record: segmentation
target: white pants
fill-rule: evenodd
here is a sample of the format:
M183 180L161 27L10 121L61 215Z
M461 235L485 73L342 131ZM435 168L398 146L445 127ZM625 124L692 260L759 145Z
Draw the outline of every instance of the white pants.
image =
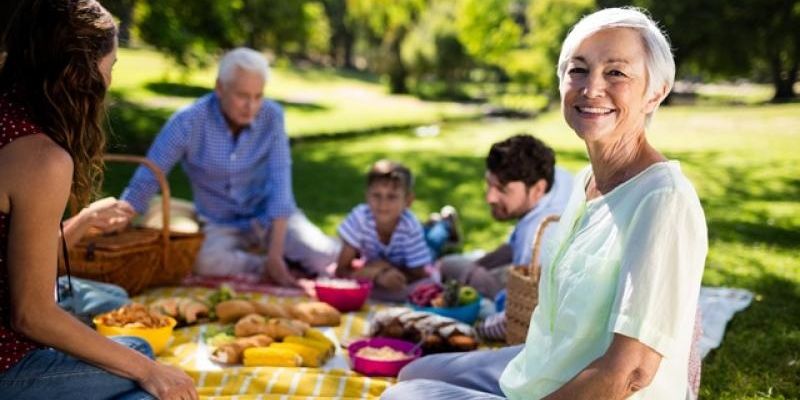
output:
M256 223L251 229L243 230L238 228L211 224L206 224L203 229L205 240L195 262L194 270L198 275L221 276L245 273L261 275L266 264L267 232ZM337 239L327 236L299 210L288 218L283 257L288 260L299 263L308 273L328 276L331 264L336 262L342 245Z

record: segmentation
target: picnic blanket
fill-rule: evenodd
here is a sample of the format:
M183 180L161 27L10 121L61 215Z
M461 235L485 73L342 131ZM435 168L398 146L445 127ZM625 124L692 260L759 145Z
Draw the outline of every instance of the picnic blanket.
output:
M394 378L370 378L351 371L345 350L339 345L368 334L370 316L388 305L369 301L363 311L343 314L342 323L337 327L319 329L338 345L335 356L320 368L292 368L223 366L210 361L209 356L212 349L205 343L205 333L211 329L219 328L219 324L212 323L176 329L168 348L157 357L159 361L181 368L195 380L198 391L202 399L262 399L266 400L279 399L291 400L302 399L374 399L395 382ZM702 287L699 302L701 308L703 333L700 343L701 356L705 357L709 352L720 345L728 322L735 313L749 306L753 297L752 293L741 289ZM149 303L159 298L175 296L206 296L221 282L211 281L183 282L198 284L209 287L175 287L150 290L135 298L137 302ZM234 286L241 292L249 290L246 294L254 299L282 304L308 300L300 295L286 297L288 293L275 288L256 284L245 279Z
M245 367L241 366L222 366L209 360L211 349L205 344L204 333L219 326L216 322L176 329L168 348L158 355L158 361L181 368L195 380L199 395L204 399L262 399L266 400L279 399L291 400L300 399L377 399L383 391L396 381L392 378L372 378L363 376L350 370L345 350L338 346L334 357L320 368ZM386 306L378 303L370 303L360 312L342 314L342 324L337 327L319 329L338 344L366 335L369 328L368 321L371 314ZM213 289L197 287L176 287L150 290L135 298L139 302L148 303L160 298L174 296L207 296ZM301 297L283 297L259 293L246 293L254 299L277 303L290 303L309 299Z
M753 299L753 294L747 290L734 288L714 287L702 287L700 292L699 303L702 315L702 335L699 344L700 355L703 358L712 350L720 346L723 339L727 324L733 317L735 313L743 310L749 306Z

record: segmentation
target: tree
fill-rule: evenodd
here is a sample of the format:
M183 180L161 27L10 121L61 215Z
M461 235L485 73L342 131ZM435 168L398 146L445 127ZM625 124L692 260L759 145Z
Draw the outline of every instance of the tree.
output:
M309 11L305 7L309 0L284 1L280 2L265 0L193 0L192 7L187 7L184 0L141 0L139 32L143 40L175 59L180 65L191 66L206 62L209 56L216 54L219 50L244 45L258 49L269 47L279 55L294 52L303 52L309 37Z
M119 39L120 45L125 46L130 42L130 32L134 22L134 11L136 0L106 0L101 3L119 20Z
M354 69L353 56L355 37L348 15L347 0L321 0L329 23L330 31L329 54L335 66Z
M470 56L487 64L501 66L505 63L507 54L519 45L523 29L513 20L511 12L511 0L466 0L461 3L456 20L456 24L458 31L458 37Z
M530 45L528 58L527 69L519 69L518 74L525 74L542 91L546 93L557 94L557 81L556 68L562 44L570 28L583 16L593 11L596 7L594 0L538 0L532 2L527 10L527 14L531 30L525 39ZM513 66L520 64L516 62Z
M426 0L348 0L347 7L354 22L360 25L364 29L366 34L377 38L380 42L380 56L377 67L378 72L384 73L388 76L391 93L408 93L406 80L408 72L401 57L401 47L404 39L421 12L425 9L427 4Z
M474 63L459 40L456 26L452 22L455 18L458 8L458 2L450 0L433 0L428 9L409 33L402 46L402 58L410 73L415 79L417 84L427 80L434 80L443 81L446 85L445 90L447 95L457 95L457 83L466 79L470 70Z
M697 71L713 77L767 76L775 89L773 101L783 101L797 96L792 87L797 80L800 58L800 0L743 0L732 2L721 0L709 0L701 2L685 0L670 1L640 0L636 4L648 9L664 26L669 34L675 51L677 64L682 72Z

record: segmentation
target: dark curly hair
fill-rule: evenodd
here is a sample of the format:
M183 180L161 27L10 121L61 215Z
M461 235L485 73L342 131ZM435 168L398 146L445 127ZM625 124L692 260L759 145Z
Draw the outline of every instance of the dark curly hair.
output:
M402 164L386 159L381 159L372 165L367 175L367 186L368 188L377 182L389 182L404 189L406 194L412 193L413 187L413 176L410 170Z
M7 53L0 74L0 89L13 92L33 119L51 139L70 154L74 164L73 182L71 197L79 207L89 202L101 182L103 169L102 156L105 145L105 134L100 124L104 115L104 100L108 89L97 62L113 50L116 42L117 28L112 16L96 0L26 0L20 3L2 40Z
M496 176L503 185L513 181L521 181L529 188L541 179L545 179L547 186L546 192L550 192L554 179L555 157L554 151L537 138L526 134L519 134L493 144L486 159L486 169Z

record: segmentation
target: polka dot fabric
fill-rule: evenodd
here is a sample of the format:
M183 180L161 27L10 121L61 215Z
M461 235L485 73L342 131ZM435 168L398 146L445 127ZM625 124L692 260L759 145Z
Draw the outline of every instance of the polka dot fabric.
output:
M10 298L8 282L7 257L7 251L10 215L0 212L0 373L4 372L14 365L29 352L41 346L10 328ZM7 93L0 93L0 149L20 137L27 135L42 132L39 128L31 122L25 110L13 102L13 94Z

